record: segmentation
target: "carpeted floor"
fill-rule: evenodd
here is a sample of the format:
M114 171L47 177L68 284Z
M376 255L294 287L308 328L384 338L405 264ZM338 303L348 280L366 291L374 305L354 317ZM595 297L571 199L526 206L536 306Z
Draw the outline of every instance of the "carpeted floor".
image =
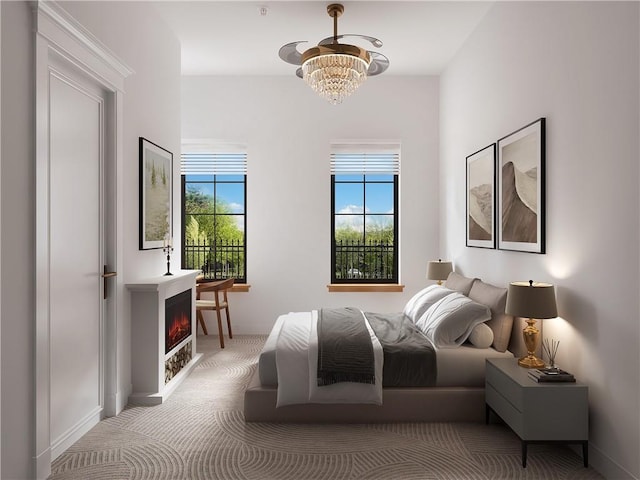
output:
M220 350L216 336L200 337L197 350L206 354L203 361L164 404L154 407L128 407L118 416L104 420L54 462L51 480L74 479L223 479L261 480L360 479L382 480L397 479L510 479L603 479L596 471L582 467L582 458L565 446L530 445L527 469L521 467L519 439L503 424L446 424L319 425L245 424L242 411L244 388L256 366L257 358L266 336L239 336L225 343L227 348Z

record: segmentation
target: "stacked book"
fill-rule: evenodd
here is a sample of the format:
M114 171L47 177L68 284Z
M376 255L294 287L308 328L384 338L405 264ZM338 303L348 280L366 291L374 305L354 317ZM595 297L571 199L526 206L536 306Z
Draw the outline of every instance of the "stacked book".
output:
M576 382L573 374L558 368L543 368L539 369L535 369L529 370L528 374L534 381L542 383L543 382Z

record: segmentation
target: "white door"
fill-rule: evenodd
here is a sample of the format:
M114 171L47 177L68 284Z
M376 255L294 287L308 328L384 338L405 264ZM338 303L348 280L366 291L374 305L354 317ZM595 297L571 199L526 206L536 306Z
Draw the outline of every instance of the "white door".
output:
M51 69L49 80L49 116L50 228L49 232L50 338L50 436L53 459L60 454L102 418L104 405L103 347L104 343L103 314L104 310L102 269L105 263L103 196L105 124L105 97L98 85L92 85L89 80L66 70Z
M55 2L34 2L35 52L36 159L35 284L35 421L33 466L36 479L47 479L51 472L51 462L105 416L118 414L126 402L126 392L119 389L118 369L123 285L120 279L102 279L108 265L110 270L122 265L122 197L124 80L134 72ZM104 282L110 283L108 299L102 299Z

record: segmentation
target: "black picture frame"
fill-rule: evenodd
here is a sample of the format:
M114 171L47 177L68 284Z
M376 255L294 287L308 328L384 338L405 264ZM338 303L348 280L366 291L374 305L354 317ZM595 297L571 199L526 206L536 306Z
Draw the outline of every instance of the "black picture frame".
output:
M542 117L497 141L498 205L497 237L499 249L535 253L545 253L546 216L545 186L546 182L545 161L545 129L546 119Z
M466 157L466 247L473 247L494 249L496 244L495 238L496 200L496 144L493 143Z
M162 248L172 243L173 205L173 154L169 151L143 137L139 137L139 250L145 250Z

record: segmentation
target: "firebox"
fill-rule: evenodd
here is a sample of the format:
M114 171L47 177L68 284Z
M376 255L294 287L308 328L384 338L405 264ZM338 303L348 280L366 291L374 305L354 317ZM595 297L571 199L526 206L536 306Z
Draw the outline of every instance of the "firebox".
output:
M192 316L192 290L189 289L165 300L165 354L172 350L183 340L191 335Z

